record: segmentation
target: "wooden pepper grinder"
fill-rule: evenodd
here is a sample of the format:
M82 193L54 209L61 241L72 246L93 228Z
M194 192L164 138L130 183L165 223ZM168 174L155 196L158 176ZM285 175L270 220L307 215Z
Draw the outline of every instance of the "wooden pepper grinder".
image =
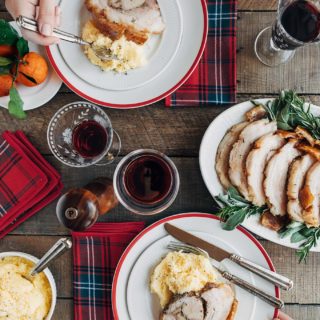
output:
M118 204L118 200L114 192L112 180L108 178L101 177L96 179L82 188L78 188L72 189L61 197L57 203L56 212L59 222L68 228L74 231L82 231L92 226L97 220L99 216L108 212Z

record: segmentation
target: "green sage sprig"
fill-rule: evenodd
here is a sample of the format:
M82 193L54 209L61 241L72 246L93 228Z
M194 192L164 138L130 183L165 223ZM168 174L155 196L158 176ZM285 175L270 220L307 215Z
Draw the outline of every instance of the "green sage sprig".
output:
M267 208L267 206L258 207L243 198L234 187L230 187L225 195L221 194L213 198L218 205L222 209L215 214L222 219L223 229L228 230L233 230L239 225L247 218L253 215L262 214Z

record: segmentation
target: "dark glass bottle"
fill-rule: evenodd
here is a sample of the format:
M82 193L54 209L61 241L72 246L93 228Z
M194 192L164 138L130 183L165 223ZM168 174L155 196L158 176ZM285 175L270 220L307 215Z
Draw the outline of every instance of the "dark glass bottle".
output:
M114 192L112 180L108 178L102 178L102 177L94 180L82 188L77 188L73 189L61 196L57 204L56 212L59 222L66 227L74 231L82 231L92 226L97 220L99 216L108 212L118 204L118 200Z

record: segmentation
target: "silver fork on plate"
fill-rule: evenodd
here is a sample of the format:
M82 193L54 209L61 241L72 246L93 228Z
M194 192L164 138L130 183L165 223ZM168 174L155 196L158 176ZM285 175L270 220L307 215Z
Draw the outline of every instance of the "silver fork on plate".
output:
M263 300L274 307L280 309L284 306L284 302L281 300L271 295L256 287L244 280L228 272L221 269L217 264L213 264L215 268L219 271L223 278L227 279L227 280ZM209 259L211 259L206 251L196 247L189 245L171 241L167 246L168 249L175 251L182 251L188 253L192 253L197 255L201 255Z
M101 47L97 47L92 44L84 40L80 37L70 33L54 28L53 31L53 36L66 41L80 45L87 45L91 47L95 53L97 57L104 61L119 60L117 56L113 55L112 54L109 48ZM19 16L16 20L17 25L24 29L38 33L37 21L31 19L23 16Z

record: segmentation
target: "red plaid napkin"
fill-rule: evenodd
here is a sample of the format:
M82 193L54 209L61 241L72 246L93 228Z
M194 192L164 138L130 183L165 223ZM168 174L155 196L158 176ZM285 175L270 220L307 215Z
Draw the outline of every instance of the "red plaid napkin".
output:
M0 239L38 211L51 202L60 195L62 187L59 175L54 168L50 166L40 154L32 145L21 131L14 133L6 131L0 138Z
M199 106L211 104L227 104L236 102L236 26L235 26L237 14L236 0L207 0L209 19L209 29L207 45L200 63L185 84L180 87L176 92L166 98L165 102L167 106Z
M143 222L129 222L127 223L97 223L85 232L72 232L73 244L73 257L74 261L73 270L74 294L74 320L87 320L91 319L104 320L113 320L111 297L111 290L114 272L118 262L124 250L137 234L142 231L145 225Z

